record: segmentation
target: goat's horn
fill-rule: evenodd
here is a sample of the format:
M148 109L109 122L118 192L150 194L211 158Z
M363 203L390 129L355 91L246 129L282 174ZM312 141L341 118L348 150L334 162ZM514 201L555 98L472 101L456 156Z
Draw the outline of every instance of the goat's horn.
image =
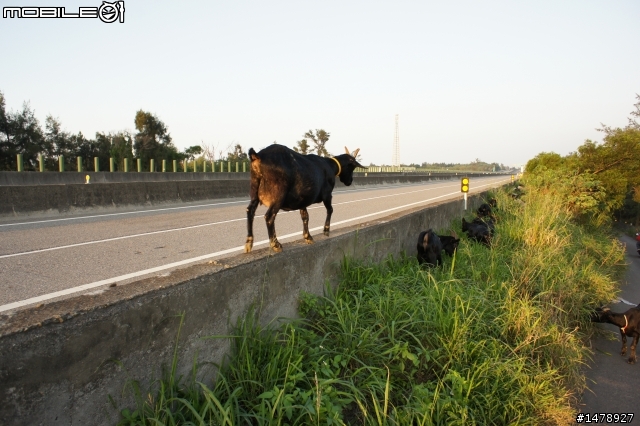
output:
M358 149L360 148L356 149L352 155L354 158L357 157L358 153L360 149Z
M348 155L351 155L350 152L346 146L345 145L345 150Z

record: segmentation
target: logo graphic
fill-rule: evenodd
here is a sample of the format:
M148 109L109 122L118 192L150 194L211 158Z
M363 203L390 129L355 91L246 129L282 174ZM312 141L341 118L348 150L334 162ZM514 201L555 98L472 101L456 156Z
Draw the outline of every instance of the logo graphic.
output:
M3 7L3 18L98 18L105 23L112 23L118 21L124 24L125 5L123 0L111 2L103 1L101 7L78 7L78 13L68 13L65 7Z
M124 24L124 1L118 1L110 3L105 1L104 0L98 11L98 16L102 22L109 23L115 22L120 16L120 22Z

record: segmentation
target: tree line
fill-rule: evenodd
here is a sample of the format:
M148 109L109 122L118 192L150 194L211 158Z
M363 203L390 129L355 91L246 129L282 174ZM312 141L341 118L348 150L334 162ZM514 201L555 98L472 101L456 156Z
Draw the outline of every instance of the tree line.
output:
M202 162L207 155L209 160L240 161L248 159L239 143L225 155L221 152L217 154L211 146L201 145L191 146L180 152L174 144L167 127L155 114L141 110L137 111L134 120L136 132L122 131L113 133L96 132L94 139L87 137L80 132L74 133L63 131L61 121L48 114L43 129L28 102L23 103L22 109L17 111L7 111L4 94L0 91L0 170L17 170L17 154L23 155L24 170L39 170L39 156L44 158L45 170L56 170L60 156L64 158L66 170L77 170L77 158L81 159L83 169L92 169L95 156L104 168L111 158L114 158L117 170L124 170L124 159L140 158L143 171L149 171L151 159L155 159L156 172L162 160L195 161L197 155L201 155Z
M554 191L561 191L565 194L568 206L575 216L583 220L597 225L608 222L613 218L634 222L636 226L640 225L640 95L636 95L637 101L625 127L612 127L604 125L599 130L605 135L601 144L588 139L576 151L563 156L553 152L542 152L526 164L526 173L540 185Z

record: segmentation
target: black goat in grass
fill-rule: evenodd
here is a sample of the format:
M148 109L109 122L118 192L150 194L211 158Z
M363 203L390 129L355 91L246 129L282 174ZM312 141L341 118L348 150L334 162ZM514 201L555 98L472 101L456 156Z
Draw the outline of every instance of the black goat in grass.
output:
M444 252L448 254L448 255L452 257L459 244L460 240L455 232L452 231L452 234L449 236L438 235L443 247Z
M490 198L487 202L480 205L476 212L478 217L482 218L489 217L495 220L496 218L493 212L493 209L497 208L497 202L495 198Z
M441 253L443 249L442 243L438 235L431 229L420 233L417 244L417 259L420 264L425 264L428 266L437 266L442 264L442 260Z
M490 246L492 233L494 228L493 221L489 220L485 221L479 218L474 219L472 222L468 222L462 217L462 231L467 233L468 238L475 240L487 246Z
M460 240L453 231L451 236L440 236L430 229L421 233L420 233L417 244L417 256L419 264L425 264L428 266L437 266L442 264L442 258L441 253L443 250L450 256L452 256L457 248Z
M636 349L640 335L640 305L630 309L623 313L617 313L613 312L608 308L597 308L591 316L591 322L606 323L614 324L619 327L622 343L621 356L625 356L627 349L627 336L634 338L630 348L630 356L627 363L633 364L636 363Z

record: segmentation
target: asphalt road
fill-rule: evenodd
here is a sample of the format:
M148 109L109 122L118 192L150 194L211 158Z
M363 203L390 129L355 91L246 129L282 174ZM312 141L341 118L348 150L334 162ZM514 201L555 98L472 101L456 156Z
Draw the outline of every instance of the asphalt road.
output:
M246 236L246 209L249 199L241 199L210 201L198 204L166 206L144 210L51 217L21 221L14 219L0 221L0 312L5 312L31 305L88 292L94 292L117 281L118 286L147 276L165 274L184 265L242 253ZM331 229L349 226L432 203L461 197L459 180L427 182L422 184L372 187L334 191ZM282 243L302 238L302 225L299 212L279 212L276 221L276 230L279 239ZM267 235L263 217L266 207L259 206L254 223L254 249L267 246ZM309 225L312 236L321 234L326 214L322 203L309 207L310 221ZM509 175L472 179L471 193L482 191L510 181Z
M633 365L628 364L629 347L634 339L627 337L627 353L625 357L620 356L621 344L619 329L611 324L597 324L605 333L594 338L591 343L594 351L594 357L586 372L588 390L583 394L580 411L592 415L596 413L634 413L631 424L640 424L640 400L638 390L640 383L640 362ZM636 252L634 239L624 235L621 239L626 245L626 260L629 265L621 290L618 301L609 305L612 311L622 313L640 303L640 257ZM612 422L604 424L615 424Z

